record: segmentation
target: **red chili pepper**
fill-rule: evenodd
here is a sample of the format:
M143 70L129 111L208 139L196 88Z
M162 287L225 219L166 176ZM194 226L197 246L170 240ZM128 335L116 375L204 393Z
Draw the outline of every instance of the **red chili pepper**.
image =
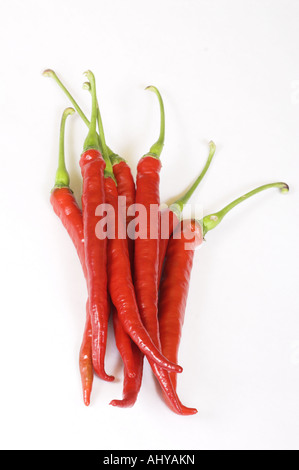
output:
M115 179L111 169L106 167L106 174L104 179L105 193L105 201L108 206L114 210L107 210L107 227L114 227L114 233L110 237L108 233L108 257L109 261L107 266L108 270L108 288L111 299L118 313L119 318L125 330L143 353L157 363L162 367L172 371L181 372L181 367L166 360L151 339L141 320L136 300L134 287L132 277L127 238L118 236L119 233L123 233L124 231L118 216L118 193ZM106 145L99 107L97 107L97 112L100 140L106 164L109 162L109 150Z
M159 186L159 174L161 167L160 156L164 143L165 126L164 109L162 98L158 90L154 87L147 87L156 93L159 101L161 118L160 133L158 141L151 148L149 154L145 155L139 162L137 168L136 193L136 204L140 204L146 210L146 220L141 222L146 222L146 237L136 238L135 243L135 262L134 266L135 286L137 300L142 320L154 343L159 348L161 348L159 336L158 311L158 286L159 264L160 221L158 211L160 205ZM166 402L171 409L178 414L184 415L193 414L198 411L194 409L185 407L180 401L172 385L170 378L169 373L149 359L149 363L155 376L159 383L164 395ZM151 219L151 204L157 209L157 233L155 237L151 232L153 222Z
M116 179L119 195L126 197L126 214L127 226L134 217L127 214L127 209L135 203L135 183L129 166L124 159L123 159L116 154L106 145L113 168L113 173ZM89 128L90 122L76 101L58 77L54 71L50 69L46 69L42 74L46 77L50 77L54 80L69 99L83 121ZM130 253L133 253L134 249L134 242L133 238L128 238L129 248ZM82 86L90 91L90 83L86 83ZM99 145L101 148L101 140L99 137Z
M82 343L81 344L79 358L79 363L81 378L83 393L83 397L84 403L87 407L90 403L90 397L92 389L93 377L92 348L92 329L91 320L89 312L89 303L87 300L86 307L86 319L85 326Z
M136 402L140 389L142 381L143 363L143 354L124 329L118 315L117 310L113 304L112 306L113 324L115 336L115 342L124 364L123 396L122 400L113 400L109 403L114 406L125 408L126 407L132 407ZM128 211L129 207L133 206L135 202L135 185L132 173L130 168L126 161L107 148L112 166L117 185L117 191L118 197L125 197L125 202L126 226L126 231L129 224L133 219L133 216L128 215ZM127 240L131 271L133 274L134 252L134 239L127 236ZM103 128L101 118L99 113L100 120L99 124L102 134L102 141L104 138L104 143L103 148L107 147L105 141Z
M145 345L150 345L150 349L155 346L149 342L150 339L147 332L145 331L140 319L139 312L136 312L137 306L133 304L133 310L131 307L131 314L122 316L121 318L124 329L136 343L145 354L146 352ZM90 122L84 114L82 110L69 92L57 76L53 70L48 69L44 71L44 76L53 78L59 86L68 97L80 116L87 126L89 126ZM142 375L142 363L137 361L137 368L135 388L137 394L140 387L138 383L138 377ZM124 392L126 396L126 388L131 384L125 379L124 388ZM182 370L179 366L175 367L178 372ZM107 146L108 151L113 155L113 154ZM130 218L127 218L127 223L130 222ZM125 374L129 375L128 370ZM129 350L127 354L131 354ZM155 353L157 355L157 349ZM132 261L131 254L130 257Z
M161 120L159 139L151 148L149 153L144 156L139 160L137 168L136 187L136 208L140 207L144 211L139 215L144 233L140 236L136 236L135 243L135 251L134 272L136 296L142 320L153 341L158 345L158 331L157 310L158 288L159 251L160 221L158 215L158 211L160 204L160 175L161 165L160 156L164 145L165 127L164 105L159 91L154 87L147 87L155 92L159 100ZM156 233L153 233L153 221L151 217L151 210L153 207L156 211Z
M122 358L124 366L123 396L122 400L112 400L109 404L123 408L128 407L132 407L135 403L141 387L143 367L143 355L140 350L125 331L121 323L116 308L113 313L113 322L116 344Z
M135 182L130 168L126 161L118 155L113 152L107 145L106 142L101 115L98 104L97 106L98 114L99 138L100 145L103 150L104 158L106 162L106 177L110 177L112 180L106 189L110 192L109 187L113 187L114 197L116 196L113 180L115 183L118 197L118 201L122 198L124 198L125 206L118 204L117 213L114 214L117 218L119 214L119 210L123 211L120 220L125 221L126 231L129 224L134 218L128 214L128 209L135 204ZM130 260L131 269L133 273L134 249L134 238L126 236ZM87 82L82 86L90 91L90 83ZM117 321L118 329L122 328L121 322ZM127 333L123 332L124 337L126 335L130 338ZM114 305L112 304L113 311L115 311ZM127 365L131 361L126 361Z
M144 214L146 218L141 222L147 225L144 229L146 236L141 238L137 237L135 241L135 255L134 270L136 295L141 317L147 330L152 338L158 337L157 307L158 291L159 246L159 217L156 221L158 228L156 236L151 233L153 222L151 219L151 207L156 207L156 213L158 217L158 208L160 204L159 191L159 174L161 167L161 161L153 156L145 156L139 162L137 168L136 193L136 205L139 205L145 209Z
M199 185L206 173L210 165L216 150L215 144L212 141L209 143L210 149L207 161L202 171L198 177L194 182L188 191L180 198L172 204L171 204L169 208L163 209L161 212L161 234L159 248L159 274L158 278L160 283L161 275L164 261L169 239L171 235L176 228L179 224L181 219L181 214L185 205L190 199L193 194Z
M126 197L126 209L127 225L134 217L127 214L127 209L135 203L135 183L129 165L122 158L117 155L106 145L113 167L113 173L116 179L118 190L118 195ZM46 69L43 73L44 77L49 77L54 80L69 99L83 121L89 128L90 122L76 101L54 71L50 69ZM129 250L132 254L134 250L134 242L133 238L128 238ZM83 87L91 91L90 83L84 83ZM101 149L101 140L99 137L99 145Z
M97 207L105 204L105 196L104 173L106 165L100 150L98 137L96 132L97 112L97 108L95 84L95 80L91 70L85 73L91 82L91 90L93 98L92 103L92 114L89 131L86 139L84 143L84 150L80 159L80 166L83 179L82 200L83 220L85 247L85 256L88 278L89 310L90 311L92 330L92 352L93 366L95 371L99 377L107 381L113 381L114 377L106 374L104 365L106 349L108 325L110 310L107 289L107 239L100 240L96 235L95 229L99 218L95 215Z
M135 217L129 214L127 210L135 204L135 195L136 191L135 184L132 173L130 167L124 159L113 153L110 157L113 167L113 173L116 179L117 185L118 195L125 198L126 206L125 205L126 217L126 230L130 223ZM134 237L127 237L127 238L131 267L133 270L134 256Z
M75 247L86 279L87 279L87 272L85 263L84 240L82 213L78 205L73 193L69 187L69 176L65 166L64 151L64 135L65 121L68 115L75 111L71 108L67 108L63 114L61 122L60 137L59 162L58 169L56 173L55 185L51 193L50 201L57 216L59 217L67 231ZM79 355L79 363L83 393L84 402L87 407L90 403L90 397L92 389L93 379L93 372L91 350L91 324L87 301L86 310L86 320L85 329Z
M113 400L109 403L114 406L123 407L132 407L136 401L141 387L143 368L143 354L125 331L119 319L116 308L113 309L113 321L116 344L122 358L124 365L123 396L122 400ZM125 197L126 205L126 231L134 216L127 215L129 207L133 206L135 202L135 185L132 173L128 164L120 157L116 155L111 155L110 157L113 167L113 172L117 182L118 196ZM134 238L127 235L128 248L132 274L134 267Z
M166 257L160 289L159 300L159 318L160 336L162 351L166 357L173 361L177 361L178 357L178 353L185 313L188 291L194 255L194 251L198 245L202 243L203 238L208 231L216 227L227 213L234 207L241 202L259 192L269 188L275 187L279 188L282 192L288 192L288 186L284 183L275 183L262 186L252 191L237 199L218 212L204 217L202 221L198 222L194 220L184 221L177 228L169 242ZM174 390L176 387L177 378L175 373L170 375Z
M134 321L133 315L144 329L139 316L134 290L131 271L130 257L127 240L117 238L118 228L118 222L115 222L115 228L116 238L108 239L108 273L109 291L114 306L113 313L113 321L116 344L124 363L124 371L123 400L114 400L110 403L115 406L124 407L128 407L133 406L137 398L140 389L142 376L142 354L139 348L144 348L139 342L139 339L135 340L139 347L138 349L131 337L135 335L136 326L128 330L125 324ZM118 194L116 186L112 178L106 178L106 200L114 209L115 219L118 218L117 212L118 204Z
M188 225L184 220L182 227L178 226L168 244L163 274L160 287L159 300L159 323L161 347L164 354L169 358L178 357L178 350L180 342L189 287L190 278L193 262L194 248L189 245L196 240L199 245L202 241L202 233L201 226L192 220ZM170 376L174 389L176 389L176 374L171 373ZM176 232L180 232L180 238L175 238ZM190 239L190 233L194 233L194 240ZM187 232L189 236L185 237L184 228ZM185 249L188 242L190 249Z

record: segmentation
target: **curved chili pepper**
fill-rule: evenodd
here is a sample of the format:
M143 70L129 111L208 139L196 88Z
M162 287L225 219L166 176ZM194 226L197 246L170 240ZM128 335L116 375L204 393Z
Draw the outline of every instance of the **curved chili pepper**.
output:
M142 237L136 235L135 246L134 275L136 295L141 317L147 330L157 345L158 343L158 330L157 311L158 289L159 251L160 225L160 220L158 216L156 222L157 234L152 233L153 220L151 220L151 209L155 207L157 216L160 204L160 175L161 165L160 156L164 145L165 127L165 122L164 107L161 95L155 87L149 87L147 88L155 92L159 100L160 110L160 134L158 140L150 149L149 153L142 157L139 161L137 166L136 189L136 205L143 208L145 220L140 221L144 226L144 233Z
M127 333L125 331L121 323L116 308L113 313L113 322L116 344L122 358L124 366L123 396L122 400L112 400L110 403L111 405L123 408L132 407L136 401L141 387L143 368L143 354Z
M84 274L87 281L87 272L85 263L84 238L82 212L78 205L73 193L69 186L69 176L65 166L64 151L64 130L66 117L70 114L74 114L74 109L68 107L63 114L61 122L59 153L59 162L58 169L56 173L55 185L51 193L50 201L54 210L55 214L59 217L67 231L76 249ZM83 399L86 406L90 405L90 397L92 389L93 379L93 372L91 350L91 325L88 305L87 301L86 310L86 321L84 333L79 355L79 364L83 393Z
M157 236L152 236L151 230L152 224L151 215L151 204L158 210L160 204L159 187L159 183L160 179L159 174L161 167L160 156L164 144L165 126L164 107L161 95L155 87L149 87L147 88L155 92L159 100L161 121L160 128L160 134L157 141L151 148L149 154L142 157L137 166L136 193L136 204L140 204L146 209L146 237L136 238L135 243L135 256L134 271L136 296L142 320L154 343L161 350L159 335L158 312L158 286L159 266L160 218L157 216ZM165 400L171 410L178 414L185 415L195 414L197 410L185 407L180 401L172 385L170 378L169 373L149 359L149 363L156 378L163 392Z
M171 235L176 228L179 224L181 219L181 214L185 205L189 200L199 185L206 173L210 165L212 160L215 153L216 147L213 141L210 141L209 145L210 147L208 158L204 167L200 174L186 193L167 208L161 211L161 234L159 248L159 267L158 284L160 284L161 275L164 261L169 239Z
M84 238L82 218L82 213L72 192L68 187L56 187L51 194L51 203L56 214L61 220L74 244L78 254L86 280L87 278L87 274L84 255ZM85 405L88 406L90 402L90 398L93 380L93 372L91 350L91 323L87 301L86 312L86 319L85 328L79 355L79 362L81 379L83 390L83 396Z
M196 242L200 244L203 238L201 226L192 220L187 224L185 220L181 226L177 226L176 231L180 231L181 238L171 237L168 244L163 274L161 281L159 297L159 324L161 347L165 355L170 358L178 357L178 352L181 336L189 287L190 277L193 263L194 251L195 247L186 249L185 243L190 244ZM176 374L169 373L174 389L176 389ZM194 238L190 240L190 232L194 234ZM189 236L185 237L184 228Z
M155 346L141 321L136 300L134 287L132 279L127 240L116 237L108 240L108 256L109 260L108 267L108 283L109 291L112 301L116 308L120 319L125 330L146 356L159 364L164 368L173 371L181 372L181 367L171 363L164 358ZM118 196L116 186L111 178L105 178L105 189L106 203L114 208L114 214L117 214L117 198ZM118 233L118 219L115 215L115 233Z
M134 287L132 278L130 261L127 238L118 237L119 233L123 232L118 215L118 193L115 179L111 169L107 170L104 179L105 203L114 210L108 210L107 217L107 225L114 228L114 232L113 236L109 237L107 245L108 249L108 290L121 322L125 330L143 353L157 363L163 368L173 371L179 372L183 371L181 367L166 360L151 339L141 320L136 300ZM103 150L103 155L106 161L109 162L109 150L106 144L99 107L97 107L97 114L101 146Z
M156 352L154 346L145 330L140 318L137 305L133 303L133 307L129 313L129 315L122 315L121 318L123 327L137 345L142 352L146 354L148 350L154 349L154 356L151 352L151 357L157 357L157 349ZM88 127L90 123L77 103L59 79L53 70L48 69L44 71L44 76L53 78L70 100L78 113ZM136 377L142 374L142 363L137 372ZM179 366L175 366L176 372L181 372L182 370ZM135 386L138 394L139 386L137 382ZM107 146L107 148L113 157L114 155ZM135 292L130 294L135 298ZM101 146L100 138L99 140L99 146ZM122 249L120 253L124 253Z
M136 204L142 206L145 210L144 215L146 218L141 222L145 224L144 231L147 235L141 238L137 237L135 241L135 251L134 272L136 296L141 316L147 330L151 337L158 337L157 309L158 287L159 251L159 217L156 222L158 227L156 236L152 236L151 231L153 223L151 219L151 207L156 207L158 216L158 208L160 204L159 191L159 174L161 167L161 163L159 159L152 156L145 156L139 162L137 168L136 191Z
M127 407L132 407L136 401L141 387L143 368L143 354L125 331L119 319L116 308L113 309L113 324L114 328L116 345L122 358L124 365L123 396L122 400L111 400L110 405L124 408ZM113 167L113 172L117 182L118 196L125 197L126 205L126 225L128 247L132 276L134 268L134 238L128 235L128 227L134 216L128 215L128 210L135 202L135 184L131 170L126 161L117 155L111 155L110 157Z
M113 173L116 179L119 196L126 196L126 207L127 225L133 218L133 216L127 215L127 210L135 201L135 183L129 166L126 161L116 154L106 145L113 168ZM44 76L52 78L58 85L71 102L83 121L89 128L90 122L72 95L58 77L54 71L50 69L46 69L43 73ZM134 250L134 242L133 238L128 238L129 250L132 254ZM84 83L83 87L91 91L90 83ZM102 150L100 137L98 134L98 142L101 152Z
M136 346L124 329L118 315L117 310L113 304L112 315L113 325L115 340L116 345L124 364L124 369L129 377L134 378L136 374L134 369L135 367L135 362L133 350L131 344Z
M143 354L125 330L121 322L115 305L112 302L112 311L116 345L122 358L124 365L123 400L112 400L110 404L116 406L124 408L133 406L136 401L141 386L143 367ZM135 203L135 183L129 165L118 155L112 152L106 144L100 110L98 105L98 118L99 136L101 147L103 151L105 159L111 162L113 171L117 185L117 192L118 196L125 197L126 224L127 241L131 271L131 275L134 269L133 265L134 259L134 238L128 235L128 226L134 217L129 215L128 209ZM115 217L119 221L116 205L116 196L113 181L106 185L106 198L109 199L109 193L114 192L114 198L112 194ZM90 90L90 83L84 83L84 88ZM112 176L110 168L110 177ZM108 239L108 247L110 243Z
M92 347L92 328L90 315L89 310L89 302L87 299L86 306L86 319L82 342L81 343L79 358L79 366L80 370L84 404L89 407L90 401L90 397L92 389L93 379Z
M161 283L159 299L159 318L160 336L162 351L166 357L173 361L177 361L179 347L184 319L190 279L194 256L194 252L197 246L201 244L206 233L216 227L230 210L238 204L257 193L266 189L273 188L279 188L283 193L288 191L288 186L284 183L273 183L259 187L237 199L225 207L220 211L204 217L202 221L191 220L183 221L169 242L166 257ZM174 388L176 388L177 379L176 374L169 373Z
M99 377L107 381L113 381L114 377L106 374L104 365L110 309L107 290L107 240L97 238L95 230L98 219L96 212L96 208L101 205L105 204L105 196L104 173L106 164L100 151L98 137L96 132L97 110L95 79L91 71L87 71L86 74L91 83L92 101L92 115L90 125L89 132L84 143L84 149L79 162L83 179L82 200L83 224L84 229L85 251L85 259L87 268L88 280L89 308L91 318L92 332L92 352L93 366L96 373Z
M106 145L113 168L113 173L116 179L118 190L118 195L126 197L126 209L127 225L134 217L127 214L127 209L135 203L135 185L132 173L130 168L126 161L116 154ZM71 102L83 121L89 128L90 122L76 101L54 71L50 69L46 69L43 73L43 76L52 78L66 95ZM129 248L130 253L133 253L134 249L134 242L133 238L128 238ZM83 87L91 91L90 83L84 83ZM98 143L101 150L101 140L98 135Z
M132 173L130 167L125 160L117 155L113 154L110 157L113 168L113 173L116 179L117 185L118 195L124 197L125 197L126 207L125 206L126 214L126 230L135 216L130 215L128 209L135 204L135 195L136 191L135 184ZM131 236L127 236L128 247L131 265L133 271L134 257L134 238Z

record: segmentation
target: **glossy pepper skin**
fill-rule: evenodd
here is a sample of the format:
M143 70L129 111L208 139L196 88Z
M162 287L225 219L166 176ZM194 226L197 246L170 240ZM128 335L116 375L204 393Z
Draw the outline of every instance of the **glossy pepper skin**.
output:
M137 237L135 241L135 251L134 272L136 296L141 317L149 334L157 344L158 330L157 312L158 292L159 249L160 220L158 216L156 220L157 230L156 234L151 233L151 228L153 225L153 221L150 216L151 206L156 208L158 214L158 209L160 205L160 198L159 189L161 164L160 159L150 156L144 156L139 162L137 167L136 190L136 205L141 205L144 209L144 215L146 219L142 221L144 225L146 224L146 238Z
M51 194L50 199L54 212L58 216L69 235L76 249L85 277L87 276L85 261L84 244L84 238L82 216L82 212L78 205L73 193L69 187L62 187L60 188L54 188Z
M132 279L129 253L128 248L127 239L116 236L108 239L108 287L110 295L124 329L145 355L153 359L153 361L159 363L162 367L172 371L181 372L181 368L177 365L167 361L152 341L141 320L136 300L134 287ZM116 185L112 178L105 178L105 193L106 203L114 208L115 235L119 231L117 214L118 202L118 194Z
M140 160L137 167L136 192L136 204L141 204L146 212L144 216L146 219L146 237L140 238L136 236L135 243L135 256L134 271L136 294L141 317L154 343L161 350L159 334L158 315L159 264L159 253L161 221L159 212L160 200L159 190L161 165L160 158L164 143L165 129L165 118L163 100L157 88L150 86L149 89L155 92L159 101L161 122L159 138L152 146L149 153ZM155 376L163 392L166 402L172 411L179 414L194 414L195 410L184 407L181 403L172 385L169 373L149 360L150 365ZM156 209L157 218L154 222L151 217L151 206ZM156 233L150 232L153 225L156 229Z
M178 351L184 319L191 272L192 268L195 249L201 244L206 234L211 230L218 226L226 215L235 207L249 198L265 190L272 188L277 188L284 194L288 192L289 188L287 184L282 182L277 182L263 185L256 188L231 202L219 211L206 216L200 221L192 220L182 221L173 235L168 245L165 264L160 288L159 301L159 316L160 338L163 353L172 360L176 361L178 356ZM175 389L177 377L174 374L169 374ZM213 153L213 145L211 149Z
M177 200L169 207L162 210L160 214L161 226L161 233L159 249L159 284L160 282L161 276L166 253L169 240L172 234L180 224L181 216L184 207L196 190L207 172L214 156L216 149L215 143L212 141L209 142L209 154L205 164L201 172L188 190Z
M195 247L201 244L203 239L201 226L195 220L185 221L179 225L170 240L168 246L160 288L159 299L159 319L160 337L162 352L171 360L177 360L183 325L189 288L190 279L193 263ZM177 379L176 374L169 373L174 389L176 389Z
M133 206L135 202L135 195L136 191L135 184L131 170L129 166L126 161L119 159L113 166L113 173L115 177L117 183L117 187L118 195L126 198L126 228L129 224L134 218L134 216L128 215L128 211L129 207ZM134 241L133 237L127 237L128 247L131 265L133 268L134 252Z
M124 367L124 373L130 377L135 377L136 373L135 372L135 361L134 357L135 349L133 351L132 345L136 345L131 339L124 329L121 322L116 309L114 308L112 312L113 316L113 323L114 335L117 348L120 354L123 361ZM137 348L138 352L140 350Z
M144 157L139 161L137 169L136 190L136 203L141 204L146 208L147 226L147 235L145 239L135 239L135 259L134 270L136 295L140 313L143 322L154 344L161 350L159 334L158 313L159 249L160 238L158 226L157 237L152 237L150 231L152 221L150 221L150 205L153 204L158 208L160 204L159 188L161 163L160 160L149 155ZM182 415L195 414L197 410L185 407L180 401L178 396L172 385L168 371L166 371L149 359L149 363L155 376L158 381L161 388L166 402L170 409L176 413ZM159 225L159 217L157 222Z
M124 365L123 396L121 400L116 399L111 401L110 404L121 408L128 408L133 406L136 401L142 384L143 364L143 354L125 331L118 317L116 309L113 313L113 322L116 344L123 361Z
M106 144L102 120L99 107L97 102L97 117L99 132L99 140L106 166L104 182L105 186L105 196L106 204L113 209L112 213L108 208L107 214L108 220L108 228L114 228L114 234L108 236L108 289L112 302L117 310L119 318L125 330L143 353L157 362L163 367L170 370L180 372L181 368L174 364L169 363L155 346L143 325L141 321L136 300L131 270L131 265L127 239L125 232L126 224L123 219L119 220L118 205L118 195L116 180L111 170L111 166L113 155ZM95 82L91 75L93 83L91 89L94 104L96 101ZM97 141L93 132L93 143ZM118 236L121 232L124 236Z
M60 188L55 188L51 194L50 201L55 213L60 219L68 233L76 249L83 271L84 275L87 281L87 273L85 261L84 240L82 213L72 192L68 187L62 187ZM79 364L83 393L83 399L86 406L90 405L90 398L92 389L93 381L92 350L91 352L91 325L88 302L86 303L86 320L84 333L80 349L79 358Z
M114 306L113 307L113 323L116 345L123 361L124 365L123 396L122 400L111 400L110 405L124 408L133 406L137 399L141 387L143 370L143 354L124 329ZM128 164L122 159L119 156L113 164L113 173L116 179L117 185L118 196L125 197L126 205L126 230L129 224L133 220L133 216L128 215L128 210L135 202L135 184L131 170ZM128 248L131 267L131 273L133 273L134 253L134 239L127 235Z
M164 233L164 239L161 235L159 243L159 256L158 279L158 285L160 285L161 276L164 262L169 241L172 234L180 223L180 221L176 213L168 208L164 208L160 213L160 220L161 228L166 227L163 229L163 233L168 227L168 231Z
M92 356L94 371L101 378L107 381L111 381L115 378L107 374L104 366L105 358L110 307L107 290L107 239L100 240L96 234L96 225L99 219L96 215L96 208L100 205L105 204L105 195L104 178L105 162L99 150L95 149L89 149L82 153L80 160L80 166L83 180L82 199L83 225L84 229L85 251L85 259L87 271L88 283L89 307L92 329Z

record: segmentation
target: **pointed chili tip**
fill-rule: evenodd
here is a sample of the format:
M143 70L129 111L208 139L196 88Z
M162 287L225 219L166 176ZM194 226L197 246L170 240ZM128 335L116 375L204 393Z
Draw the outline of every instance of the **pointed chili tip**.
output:
M89 406L90 404L90 397L88 396L84 396L84 404L85 406Z
M107 374L105 372L105 375L101 377L102 379L108 382L111 382L115 380L115 377Z
M124 398L125 399L119 400L115 399L110 402L109 405L111 405L115 407L124 408L129 408L133 407L134 403L136 402L136 398L132 399L128 399Z
M47 69L43 71L42 74L43 76L47 77L51 77L55 76L55 72L51 69Z
M182 408L182 412L181 414L186 416L189 415L193 415L198 413L198 410L195 408L188 408L184 406Z
M136 373L134 372L128 372L128 376L129 378L133 378L133 380L136 376Z

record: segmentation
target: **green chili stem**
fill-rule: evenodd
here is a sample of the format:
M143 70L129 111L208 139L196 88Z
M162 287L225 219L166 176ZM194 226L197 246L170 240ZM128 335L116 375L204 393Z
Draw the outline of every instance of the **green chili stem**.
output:
M87 151L89 149L95 149L100 151L99 141L96 129L97 123L97 106L96 85L95 78L93 73L89 69L85 74L89 80L91 88L92 106L91 118L90 122L89 131L84 143L83 151Z
M126 160L118 155L113 153L109 155L110 160L112 165L113 166L122 162L126 162Z
M145 89L148 90L153 91L157 96L159 101L160 111L160 132L158 140L154 143L150 149L150 150L149 154L153 156L153 157L160 158L161 153L163 149L165 137L165 114L163 101L160 93L156 87L152 86L149 86Z
M233 208L245 200L258 193L267 189L274 188L279 188L282 193L286 193L290 190L287 184L282 182L277 183L273 183L264 185L257 188L253 190L238 198L226 206L221 210L215 213L205 216L202 221L203 231L203 236L209 231L215 228L222 220L225 215Z
M97 119L99 131L99 139L103 157L105 161L106 164L105 173L107 177L111 177L115 180L112 167L111 156L116 156L107 145L106 143L103 125L99 107L97 100ZM83 88L91 92L91 85L88 81L83 84Z
M69 99L73 105L78 114L89 129L90 123L89 119L86 116L77 102L58 77L56 73L52 70L51 69L47 69L43 72L43 76L53 78L54 80L59 86Z
M103 125L101 116L100 109L98 103L97 104L97 119L99 132L100 140L103 152L103 156L105 160L108 159L109 159L109 151L107 147L106 142Z
M199 185L206 173L210 165L216 150L216 147L213 141L210 141L209 145L210 147L208 158L204 167L202 171L198 177L194 182L188 191L180 198L172 204L171 203L170 210L173 212L180 218L182 212L185 205L191 197Z
M107 146L106 141L105 144L106 147L110 158L113 157L117 157L120 161L124 161L124 159L123 159L116 154ZM89 82L84 82L83 87L85 89L89 91L91 91L91 87ZM99 113L97 117L99 122L99 119L100 119L101 122L101 117L99 118ZM99 107L97 103L98 114L99 112ZM89 125L89 121L87 120L88 121L88 125ZM83 116L81 116L82 118L83 120ZM100 141L100 137L99 135L99 139ZM73 97L72 99L74 100ZM105 136L104 139L105 141ZM100 143L101 145L101 142Z
M103 157L106 163L105 173L108 177L112 177L115 180L112 167L112 163L110 157L113 153L108 147L105 140L104 131L101 116L99 107L98 105L97 112L97 116L98 126L99 130L100 142L102 149Z
M62 115L60 127L59 146L59 152L58 167L56 172L54 188L69 187L69 183L70 179L66 168L65 161L64 141L65 131L65 126L66 120L69 115L74 114L75 110L72 108L66 108Z
M43 73L44 76L53 78L54 80L59 86L70 100L78 114L87 126L88 127L90 126L90 122L78 104L70 93L67 89L63 84L54 71L50 69L46 69Z

